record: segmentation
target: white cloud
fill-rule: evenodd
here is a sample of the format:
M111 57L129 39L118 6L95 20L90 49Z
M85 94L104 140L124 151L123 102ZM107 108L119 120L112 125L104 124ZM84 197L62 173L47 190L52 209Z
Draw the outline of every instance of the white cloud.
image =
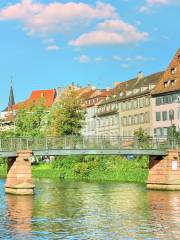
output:
M145 5L141 6L139 10L141 11L139 12L147 13L151 13L153 8L154 7L159 6L172 5L170 4L180 5L180 0L146 0Z
M116 61L123 61L123 58L121 56L115 55L111 57L113 58L112 59Z
M43 43L47 44L51 44L55 43L55 39L51 38L47 38L49 39L45 39L44 38Z
M127 69L131 68L131 65L129 64L122 64L121 67Z
M135 43L137 42L146 40L148 37L148 33L146 32L140 32L136 27L121 20L115 20L107 20L97 25L97 29L94 31L83 34L81 36L74 40L69 43L70 45L77 46L99 45L112 44L118 44L118 45L131 43Z
M47 46L46 50L49 51L59 51L60 49L60 47L56 45L51 45Z
M104 61L104 58L100 57L96 57L95 60L95 62L99 63L100 62Z
M81 3L70 2L66 3L52 2L46 4L44 3L38 3L31 0L22 0L21 2L14 4L8 6L0 9L0 20L15 20L21 22L23 25L25 30L31 35L36 34L45 34L61 32L67 32L71 31L76 26L85 25L89 22L94 20L101 19L113 18L117 16L115 8L110 4L103 3L98 1L94 7L90 5L80 2Z
M135 56L131 57L130 56L128 57L122 57L117 55L113 55L115 56L112 56L112 59L115 61L124 62L125 64L129 63L133 64L134 63L141 62L150 61L154 61L154 58L152 57L147 57L140 55Z
M86 55L82 55L78 57L75 57L75 60L77 60L81 63L89 63L91 59L90 58L90 57Z
M69 45L78 47L92 45L115 44L124 44L135 43L146 40L148 37L148 33L139 31L137 27L124 21L119 18L117 11L113 5L106 3L100 1L93 5L81 2L68 2L64 3L60 2L53 2L45 3L41 0L37 1L29 0L21 0L20 2L12 4L0 9L0 21L16 21L21 23L28 35L39 35L45 39L50 39L43 43L50 45L56 45L54 40L50 42L51 37L55 34L63 34L69 37L75 32L81 35L75 39L70 41ZM99 22L94 30L92 30L93 24ZM85 30L88 26L88 30Z

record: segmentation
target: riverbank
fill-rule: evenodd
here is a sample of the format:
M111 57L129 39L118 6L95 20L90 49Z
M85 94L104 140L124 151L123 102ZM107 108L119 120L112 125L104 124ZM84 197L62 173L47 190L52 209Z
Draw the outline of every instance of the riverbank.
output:
M148 157L144 156L145 157L138 157L133 160L128 160L127 158L120 156L68 156L64 157L59 157L50 163L40 163L32 167L32 173L34 178L50 178L73 179L80 180L103 181L109 181L132 182L143 183L146 181L148 173ZM5 165L1 165L0 170L0 176L5 178L6 174L6 169Z

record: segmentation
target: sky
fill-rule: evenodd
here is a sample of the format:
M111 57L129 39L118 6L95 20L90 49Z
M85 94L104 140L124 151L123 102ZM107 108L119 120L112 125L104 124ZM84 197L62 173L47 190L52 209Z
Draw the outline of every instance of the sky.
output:
M73 82L80 86L84 86L90 84L100 88L113 87L113 83L117 81L121 82L136 77L138 72L142 70L145 76L165 69L177 50L180 46L180 23L179 19L180 5L180 0L103 0L99 1L85 0L23 0L19 1L15 0L0 0L0 110L7 106L11 79L13 80L15 100L17 102L27 99L33 90L47 89L60 87L64 87Z

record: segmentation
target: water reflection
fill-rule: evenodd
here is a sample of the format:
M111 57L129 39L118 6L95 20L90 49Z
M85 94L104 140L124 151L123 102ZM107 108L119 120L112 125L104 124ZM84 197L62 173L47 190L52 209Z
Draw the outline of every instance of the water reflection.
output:
M31 221L32 221L33 201L33 197L31 196L21 196L9 195L5 195L6 200L7 212L6 217L7 215L8 228L12 230L13 234L13 236L18 238L22 238L26 239L31 237L32 227Z
M147 191L144 185L115 183L97 183L75 182L54 180L36 180L36 195L33 197L29 197L6 195L0 189L0 198L1 202L0 209L0 239L43 239L48 239L99 240L143 239L152 240L180 239L180 192L169 192ZM0 188L2 183L0 180Z
M180 192L176 192L156 191L148 191L147 194L148 194L149 206L149 214L150 212L149 219L150 223L154 228L155 236L159 239L163 239L163 237L166 237L166 239L180 239Z

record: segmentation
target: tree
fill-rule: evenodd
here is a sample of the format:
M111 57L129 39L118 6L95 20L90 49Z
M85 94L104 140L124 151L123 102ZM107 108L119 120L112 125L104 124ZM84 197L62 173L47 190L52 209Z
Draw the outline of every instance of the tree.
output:
M42 130L42 122L46 114L46 110L43 99L40 99L38 103L34 104L32 104L27 108L26 108L22 105L17 112L15 122L15 134L16 136L27 137L32 136L30 137L41 136L45 133Z
M173 124L172 126L168 128L168 130L167 134L168 140L170 145L175 146L175 145L180 143L180 131L179 133L176 129L176 126Z
M143 148L145 148L149 146L150 142L150 135L149 135L143 130L144 129L140 127L139 129L134 132L134 135L137 139L138 147Z
M47 121L48 127L48 129L47 134L51 136L57 136L76 135L80 135L80 133L83 123L84 118L85 120L85 112L82 105L80 100L77 98L76 93L75 91L71 89L59 102L54 105L50 113Z

